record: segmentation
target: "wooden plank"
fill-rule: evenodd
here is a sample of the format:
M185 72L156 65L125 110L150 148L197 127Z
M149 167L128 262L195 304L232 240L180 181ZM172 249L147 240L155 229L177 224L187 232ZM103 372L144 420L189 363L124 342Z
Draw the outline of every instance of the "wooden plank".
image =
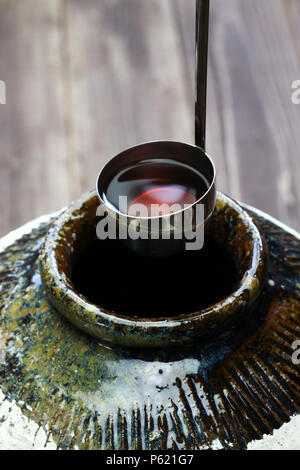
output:
M245 109L244 113L254 134L256 144L255 149L255 157L252 161L252 166L244 160L250 160L251 156L249 141L249 151L243 154L243 148L245 141L241 141L243 122L237 129L237 139L241 156L241 167L244 168L241 178L243 186L247 189L249 195L252 190L250 202L266 210L299 230L300 226L300 189L298 180L300 172L299 145L299 139L300 109L291 103L291 82L297 78L299 71L298 60L294 44L291 37L285 13L285 2L278 0L272 1L272 9L268 3L255 0L240 3L240 12L245 33L244 43L247 48L248 74L248 80L252 85L257 97L256 109L261 109L260 114L249 104L248 109L254 109L253 114ZM241 109L242 93L240 93L241 101L237 101L236 105ZM257 182L251 189L251 180ZM254 91L250 97L255 102ZM235 82L238 87L237 82L240 77L236 77ZM248 87L243 93L247 95Z
M236 198L251 204L268 212L300 230L299 205L300 199L298 179L300 173L299 142L300 107L291 104L291 82L299 77L300 45L299 35L300 13L300 4L298 0L273 0L271 9L269 0L213 0L211 14L209 67L207 141L207 149L215 161L218 172L218 187ZM175 0L182 26L184 44L191 44L193 31L186 26L192 21L193 3ZM193 71L192 64L189 60L188 70L189 76Z
M97 171L110 157L126 147L145 140L162 139L194 140L193 104L194 90L194 0L85 0L26 0L22 2L0 0L0 78L7 84L7 105L0 105L0 140L1 144L0 201L1 218L0 235L41 213L55 210L76 197L82 192L94 188ZM291 103L291 82L299 78L300 50L300 2L296 0L272 0L272 9L268 0L212 0L209 66L207 150L215 160L218 172L218 187L233 196L267 211L299 230L300 226L300 184L299 133L300 107Z
M68 187L69 181L66 163L65 130L63 102L63 93L60 50L62 46L60 33L59 0L29 0L18 2L12 1L0 1L0 78L5 81L7 90L7 103L0 106L1 177L0 192L1 216L0 235L4 234L9 230L45 212L57 209L70 200Z
M227 169L227 160L223 144L225 137L225 133L230 135L230 128L225 129L226 122L224 122L223 116L220 112L220 107L222 104L222 91L219 85L219 57L214 54L214 48L217 32L215 26L215 6L214 1L211 4L210 35L209 54L208 77L207 120L207 151L211 156L216 164L218 189L231 194L233 189L234 184L238 183L238 178L233 178L233 171L228 176ZM194 124L194 61L194 52L195 46L194 42L195 30L195 2L192 0L188 1L182 0L174 0L173 5L174 14L176 19L176 26L180 35L182 58L183 64L184 62L187 85L186 95L190 111L189 119L193 128ZM194 134L191 134L190 141L194 142Z
M73 123L76 142L75 157L79 161L81 188L82 192L94 186L97 172L108 159L123 149L142 141L161 139L191 140L193 133L193 122L190 109L186 99L186 72L179 53L180 47L179 36L174 25L171 7L173 1L149 0L142 2L138 0L104 0L98 2L92 1L68 0L67 5L70 29L71 81L74 107Z

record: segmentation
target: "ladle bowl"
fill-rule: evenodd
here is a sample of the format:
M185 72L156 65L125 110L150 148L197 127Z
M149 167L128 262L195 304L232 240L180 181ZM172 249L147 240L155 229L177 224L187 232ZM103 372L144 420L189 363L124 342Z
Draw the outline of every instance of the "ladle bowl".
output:
M214 165L209 156L199 147L185 143L170 141L154 141L140 144L125 150L110 160L99 173L96 185L97 191L100 201L106 208L108 214L117 225L116 234L122 233L122 238L129 248L141 255L146 256L164 257L174 255L185 250L187 245L194 234L199 233L203 229L203 235L208 226L208 223L214 209L216 197L216 173ZM185 165L198 172L204 177L208 184L206 191L199 195L196 201L179 210L174 213L148 217L140 216L132 216L115 208L103 195L110 180L123 169L131 165L143 164L144 160L149 161L167 160ZM123 234L128 232L129 225L138 226L142 234L134 240L129 236L124 237ZM183 221L190 219L191 223L190 229L186 230ZM197 217L196 210L203 206L202 218ZM126 197L126 194L116 194L117 197Z

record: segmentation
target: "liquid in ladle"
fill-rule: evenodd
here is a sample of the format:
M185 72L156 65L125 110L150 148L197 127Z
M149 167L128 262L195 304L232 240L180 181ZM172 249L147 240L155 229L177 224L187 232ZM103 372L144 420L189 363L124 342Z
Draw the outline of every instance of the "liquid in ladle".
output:
M147 210L147 216L154 216L158 214L154 212L157 205L164 205L158 215L162 215L174 212L172 207L175 203L176 210L180 210L193 204L205 194L209 187L209 183L206 179L200 172L186 164L169 159L143 160L137 163L129 165L118 172L107 185L102 195L102 197L106 204L113 207L113 209L129 215L135 215L133 209L138 204L142 204ZM126 207L120 207L120 196L127 196L127 203Z

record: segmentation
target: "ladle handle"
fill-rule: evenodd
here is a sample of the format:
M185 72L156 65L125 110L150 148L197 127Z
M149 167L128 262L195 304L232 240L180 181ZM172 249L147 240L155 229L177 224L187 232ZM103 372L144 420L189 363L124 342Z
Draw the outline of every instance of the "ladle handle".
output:
M196 90L195 105L195 144L205 151L206 129L206 106L207 84L207 71L208 49L209 17L210 0L196 0L196 52L195 50L196 58L196 73L195 86Z

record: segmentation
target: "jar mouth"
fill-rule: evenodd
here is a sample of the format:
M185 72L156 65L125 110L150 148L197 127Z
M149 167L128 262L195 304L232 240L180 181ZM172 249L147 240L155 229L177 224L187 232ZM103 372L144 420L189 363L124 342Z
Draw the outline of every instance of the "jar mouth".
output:
M76 257L93 235L97 221L96 212L99 202L96 192L92 192L84 196L69 207L56 220L45 241L41 254L41 273L44 286L51 303L66 317L79 328L104 342L129 347L150 347L167 346L187 343L195 339L216 335L233 324L251 307L258 297L265 279L267 253L263 236L251 217L241 206L225 195L218 192L215 211L211 219L209 230L220 244L232 257L237 268L238 278L232 291L224 298L208 307L173 316L171 315L152 318L135 317L100 307L91 301L74 287L72 280L72 271Z

